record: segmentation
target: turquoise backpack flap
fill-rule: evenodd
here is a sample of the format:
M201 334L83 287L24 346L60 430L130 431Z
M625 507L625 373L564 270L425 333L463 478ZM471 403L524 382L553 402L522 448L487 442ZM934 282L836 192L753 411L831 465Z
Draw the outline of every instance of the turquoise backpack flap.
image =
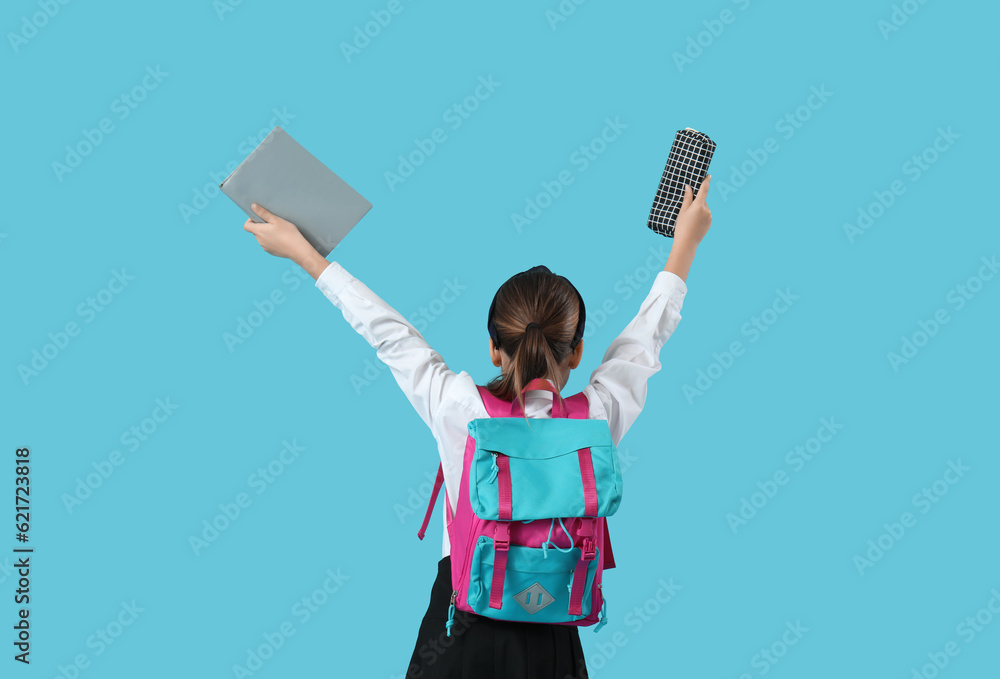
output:
M621 502L622 479L618 456L607 422L603 420L556 418L531 418L504 417L473 419L467 427L476 444L468 477L470 503L475 514L484 520L499 520L499 503L498 456L504 456L509 467L512 492L512 520L528 521L537 519L586 516L583 477L579 450L589 448L598 503L598 517L612 516L617 510Z

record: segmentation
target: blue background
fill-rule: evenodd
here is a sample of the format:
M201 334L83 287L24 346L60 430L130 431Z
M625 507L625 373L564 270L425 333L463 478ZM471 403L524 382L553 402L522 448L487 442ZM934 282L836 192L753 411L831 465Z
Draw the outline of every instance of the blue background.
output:
M434 441L374 352L292 262L269 256L242 227L245 217L215 186L276 123L370 199L373 209L331 256L409 319L432 308L422 333L453 370L491 379L484 319L493 293L511 274L542 262L573 280L591 310L584 358L564 393L580 391L611 341L635 314L672 243L644 226L674 133L690 125L717 141L709 203L714 222L693 263L679 329L666 345L642 415L623 440L625 500L611 523L619 569L607 573L610 625L580 631L592 676L931 677L949 641L959 650L939 676L980 678L1000 664L999 589L996 330L1000 282L983 264L1000 250L989 197L995 189L995 4L850 2L580 3L542 3L529 7L401 1L392 15L388 3L16 2L3 9L4 188L0 265L5 304L2 455L4 544L0 557L3 676L71 677L79 655L89 664L79 677L227 677L287 621L295 631L252 676L402 676L440 557L441 519L437 512L424 542L415 537L437 455ZM14 448L31 448L31 665L14 662ZM197 554L189 542L243 491L252 502ZM564 169L574 180L521 230L511 220ZM385 179L437 127L447 136L402 183ZM843 426L808 462L791 463L785 454L815 437L824 417ZM225 338L277 289L281 300L244 342L228 347ZM65 499L117 449L121 463L79 504ZM340 576L340 587L304 621L293 606L323 586L328 570ZM626 126L584 167L573 154L600 136L608 118ZM864 230L847 229L894 184L905 189ZM904 364L889 361L906 337L922 346ZM906 511L915 519L898 538L885 533ZM132 600L142 611L122 629L115 621ZM291 464L276 463L285 441L302 449ZM465 288L451 303L436 302L448 283ZM499 83L487 97L474 97L480 77ZM283 473L264 483L254 473L270 463ZM458 104L467 114L455 128L444 113ZM948 317L932 334L919 334L937 312ZM960 624L979 613L981 625L973 637ZM123 289L108 282L123 271L133 277ZM780 290L798 297L774 312ZM99 628L116 637L110 646L95 642ZM145 422L143 440L122 435ZM54 342L72 321L80 332ZM946 477L950 461L969 470ZM176 406L165 419L156 399Z

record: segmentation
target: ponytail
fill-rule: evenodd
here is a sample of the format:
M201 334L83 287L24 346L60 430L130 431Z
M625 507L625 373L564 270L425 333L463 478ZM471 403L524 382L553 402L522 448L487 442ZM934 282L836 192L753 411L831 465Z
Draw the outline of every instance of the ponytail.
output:
M516 343L514 353L512 357L512 377L513 389L523 412L525 407L522 389L534 378L546 375L549 371L549 366L555 366L559 363L556 359L545 335L542 326L536 322L528 324L521 338ZM558 397L557 393L554 398Z

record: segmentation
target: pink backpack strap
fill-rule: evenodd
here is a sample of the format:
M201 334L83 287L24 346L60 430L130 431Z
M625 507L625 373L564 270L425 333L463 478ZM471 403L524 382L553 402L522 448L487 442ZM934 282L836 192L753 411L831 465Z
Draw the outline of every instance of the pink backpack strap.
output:
M492 417L509 417L512 402L505 401L494 396L486 386L476 385L488 414ZM563 399L570 418L585 419L589 418L589 402L584 391Z
M569 407L569 413L571 418L585 419L589 417L589 403L584 392L579 393L564 400ZM603 528L605 552L603 562L603 568L607 569L616 568L610 537L607 518L598 519ZM595 485L585 488L585 494L592 491L592 501L596 503L596 481L592 480ZM588 466L592 475L593 468L591 460L581 460L581 470ZM580 451L581 459L584 451ZM589 449L586 449L589 457ZM591 498L587 498L589 503Z
M510 403L502 400L492 395L488 388L477 384L478 391L489 416L494 417L503 416L509 411Z
M421 527L418 532L418 538L422 540L423 538L435 505L436 500L443 482L443 466L439 463L438 471L425 515ZM449 522L452 520L452 515L450 503L445 492L446 515Z
M603 566L604 569L611 569L616 567L609 534L607 519L606 517L601 520L604 526L604 534L605 556Z

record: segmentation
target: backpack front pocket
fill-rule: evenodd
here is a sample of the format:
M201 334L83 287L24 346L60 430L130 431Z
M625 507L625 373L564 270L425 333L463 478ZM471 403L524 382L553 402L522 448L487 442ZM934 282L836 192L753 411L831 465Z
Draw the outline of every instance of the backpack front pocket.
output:
M588 563L580 615L569 615L570 595L575 568L581 556L580 548L573 548L566 552L551 548L547 550L547 555L539 548L510 545L504 575L501 609L489 608L496 555L493 538L481 535L476 544L470 565L470 576L467 603L476 614L509 621L552 623L563 623L582 619L590 614L592 589L598 563L602 557L598 549L597 557Z
M605 517L613 515L621 503L622 479L617 450L606 421L538 418L528 422L514 418L484 418L470 421L468 429L477 444L470 463L468 482L469 499L474 514L485 520L531 520L543 518L584 516ZM500 495L502 486L510 486L510 517L500 515ZM588 488L591 495L588 506Z

